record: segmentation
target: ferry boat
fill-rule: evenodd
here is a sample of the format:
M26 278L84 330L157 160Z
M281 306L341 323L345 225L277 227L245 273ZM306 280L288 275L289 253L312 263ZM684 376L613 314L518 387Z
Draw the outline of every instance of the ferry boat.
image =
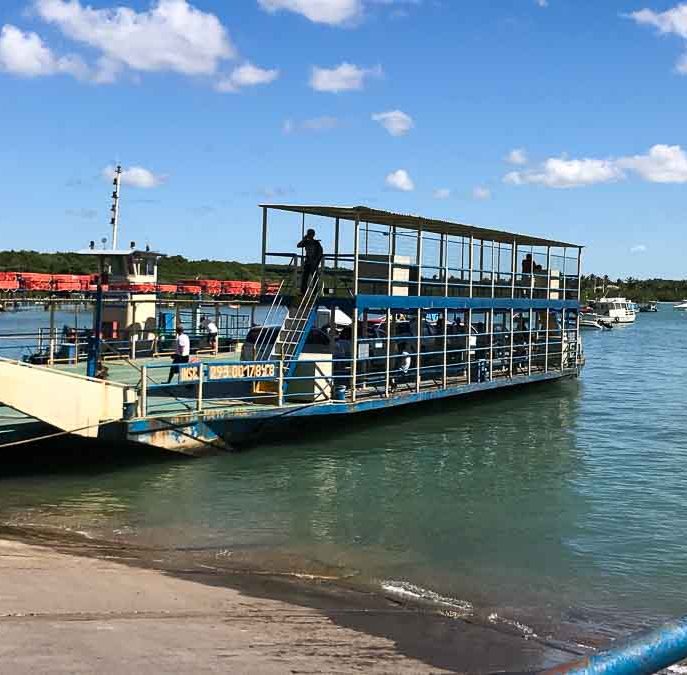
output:
M189 454L200 454L209 449L229 449L252 443L264 434L301 429L399 407L577 377L582 367L579 309L582 247L578 244L365 207L264 204L262 208L261 252L262 288L277 284L278 291L270 300L262 326L250 326L234 351L197 353L170 373L170 361L154 346L162 337L154 316L155 294L148 294L135 319L130 315L135 296L104 291L103 276L99 278L93 325L85 361L37 365L0 358L0 403L45 426L46 435L90 438L91 442L148 446ZM152 353L105 354L102 338L119 316L122 333L133 346L143 339L153 344ZM97 257L102 272L131 265L142 252L87 249L81 253ZM286 252L311 228L316 229L326 251L315 267L298 252ZM11 437L16 444L35 440L36 424L16 424ZM153 278L159 254L145 251L146 270ZM302 289L302 273L314 272Z
M595 310L601 319L605 319L615 324L622 323L633 323L636 319L636 313L631 304L627 299L620 297L605 297L595 302Z

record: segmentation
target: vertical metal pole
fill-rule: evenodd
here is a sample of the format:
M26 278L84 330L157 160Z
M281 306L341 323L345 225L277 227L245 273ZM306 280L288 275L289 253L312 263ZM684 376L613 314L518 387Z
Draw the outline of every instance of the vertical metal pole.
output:
M100 354L102 335L102 320L103 298L103 274L104 266L101 258L100 265L100 272L98 276L98 280L93 325L93 334L89 348L89 352L87 366L87 376L92 377L96 376Z
M489 378L491 382L493 379L493 372L494 350L494 310L492 306L489 314L490 338L490 353L489 374Z
M470 384L472 380L471 367L472 363L471 354L472 322L472 308L468 308L467 335L468 336L467 343L467 383Z
M75 355L74 360L76 366L79 362L79 338L78 334L79 330L78 323L78 304L75 300L74 307L74 318L75 326L74 324L75 336Z
M202 413L203 407L204 383L204 365L201 361L198 365L199 371L199 378L197 388L197 411Z
M534 315L532 307L529 310L529 326L528 324L529 331L528 340L529 338L528 359L528 375L532 375L532 352L533 340L532 342L533 334L532 330L533 324L533 317Z
M358 308L356 304L353 313L352 340L351 350L352 354L352 362L351 366L352 372L351 386L352 388L351 397L353 402L355 402L357 398L357 372L358 350Z
M339 280L339 274L338 270L339 262L339 250L340 242L339 244L340 234L340 219L337 217L335 220L334 247L334 291L338 296Z
M560 360L560 365L561 373L564 369L565 355L566 320L566 310L564 305L561 311L561 334L560 346L561 351ZM562 299L567 302L567 248L563 247L563 286Z
M147 391L148 383L147 366L143 365L141 371L141 383L140 406L140 417L147 417Z
M55 310L54 303L51 298L48 300L49 306L50 317L49 342L49 362L48 362L50 366L54 365L55 341Z
M443 358L442 381L442 386L445 390L447 387L447 358L448 340L447 336L448 324L448 309L444 307L443 314Z
M121 182L122 167L118 164L114 172L113 184L114 188L112 197L113 201L111 209L112 215L111 219L112 231L112 250L116 250L118 237L119 207L119 197Z
M277 390L278 398L278 406L283 408L284 400L284 366L283 359L280 357L278 364L278 392Z
M267 207L262 207L262 240L261 247L262 245L261 262L261 289L264 294L266 281L265 277L266 255L268 232L268 218Z
M392 329L391 320L391 312L389 307L386 308L386 323L385 368L385 397L389 398L390 388L390 374L391 352L391 333ZM393 259L393 254L395 234L395 227L389 226L388 231L388 258L387 281L387 295L390 297L393 293L393 276L394 272Z
M530 250L531 251L532 267L530 271L530 299L534 298L535 278L534 250L534 246L532 246Z
M449 266L448 262L449 256L449 234L444 235L444 264L443 268L444 280L444 297L448 297L449 291Z
M131 323L132 327L132 331L129 337L130 339L130 356L131 360L135 360L136 356L136 335L135 331L136 317L136 303L132 301L132 321Z
M510 311L510 352L509 377L512 378L513 376L514 354L513 355L514 347L514 332L515 328L514 323L514 311L512 308Z
M386 342L385 365L385 397L389 398L390 390L390 378L391 356L391 334L392 330L391 315L391 310L387 306L386 313Z
M546 261L547 269L547 292L546 296L547 300L550 300L551 282L551 246L547 246L547 263Z
M472 298L473 296L473 276L474 254L474 238L471 234L470 238L469 261L469 297Z
M354 227L354 287L353 291L355 296L357 296L359 291L359 234L360 222L359 217L356 217Z
M335 219L334 256L334 264L335 268L338 268L339 247L340 231L340 220L338 217Z
M422 309L418 307L417 310L417 320L416 352L416 392L420 392L421 378L421 349L422 327Z
M580 315L579 307L581 303L581 294L582 272L582 248L578 248L578 291L577 295L578 305L576 327L576 343L575 364L577 367L579 356L581 352L581 338Z
M418 297L422 295L422 269L423 247L423 230L420 228L417 233L417 246L416 250L417 266L418 280L417 293Z
M550 312L550 308L547 306L545 313L545 373L549 372L548 371L549 355L549 326Z
M214 351L215 355L217 355L219 351L220 329L220 306L218 302L215 302L215 324L217 328L218 332L215 338ZM238 319L236 324L236 328L238 332Z
M492 240L491 253L491 298L493 299L495 296L495 272L494 268L495 256L495 250L496 242Z
M514 239L512 246L512 250L511 273L512 277L511 286L511 298L515 298L515 285L516 279L517 257L517 243Z

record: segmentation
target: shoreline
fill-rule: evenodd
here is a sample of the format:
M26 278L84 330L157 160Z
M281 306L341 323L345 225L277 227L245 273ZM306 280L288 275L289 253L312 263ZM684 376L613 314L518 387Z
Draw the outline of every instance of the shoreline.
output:
M247 669L256 672L351 672L362 668L371 672L480 672L537 670L569 661L579 655L560 645L546 643L462 617L447 608L443 611L351 587L332 576L284 574L247 569L217 568L195 563L188 551L162 551L91 539L80 535L1 526L0 533L0 623L13 626L19 640L22 626L30 633L47 620L65 623L61 634L74 632L74 613L87 622L103 622L102 608L120 604L124 613L111 616L112 622L122 621L128 607L136 607L134 616L147 621L147 648L130 657L144 659L160 645L159 626L180 621L176 647L193 651L191 636L182 626L220 622L226 630L212 630L218 643L253 637L261 643L266 631L279 643L280 665L274 669L261 659L273 658L254 646L236 646ZM156 610L170 583L192 613L173 620L175 607ZM327 638L311 644L302 634L301 619ZM161 593L149 599L152 604L139 607L141 589L159 588ZM43 592L37 595L35 578L24 573L26 561L45 585ZM334 643L338 655L334 663L327 660ZM83 568L77 580L70 577L71 568ZM265 613L284 618L264 622ZM81 586L89 589L87 598L80 598ZM192 670L211 666L210 662L193 666ZM101 575L108 577L108 586L102 587ZM70 598L70 583L79 598ZM242 624L238 634L232 625L237 621ZM0 649L7 660L9 646ZM216 604L221 597L223 605L218 611Z

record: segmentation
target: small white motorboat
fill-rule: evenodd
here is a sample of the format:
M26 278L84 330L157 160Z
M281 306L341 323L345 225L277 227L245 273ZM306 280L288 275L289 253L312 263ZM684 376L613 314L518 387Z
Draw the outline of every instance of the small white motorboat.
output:
M673 306L673 309L684 311L687 311L687 300L683 300L682 302Z

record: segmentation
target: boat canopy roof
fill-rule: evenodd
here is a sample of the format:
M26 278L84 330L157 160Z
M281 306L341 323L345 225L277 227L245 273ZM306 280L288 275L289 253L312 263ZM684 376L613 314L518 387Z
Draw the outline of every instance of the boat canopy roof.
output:
M403 214L361 206L346 207L338 206L271 204L260 204L261 207L271 209L353 221L389 226L395 226L414 230L465 237L473 236L478 239L510 244L515 241L518 245L563 247L582 249L582 245L519 234L448 221L435 219L409 214Z

